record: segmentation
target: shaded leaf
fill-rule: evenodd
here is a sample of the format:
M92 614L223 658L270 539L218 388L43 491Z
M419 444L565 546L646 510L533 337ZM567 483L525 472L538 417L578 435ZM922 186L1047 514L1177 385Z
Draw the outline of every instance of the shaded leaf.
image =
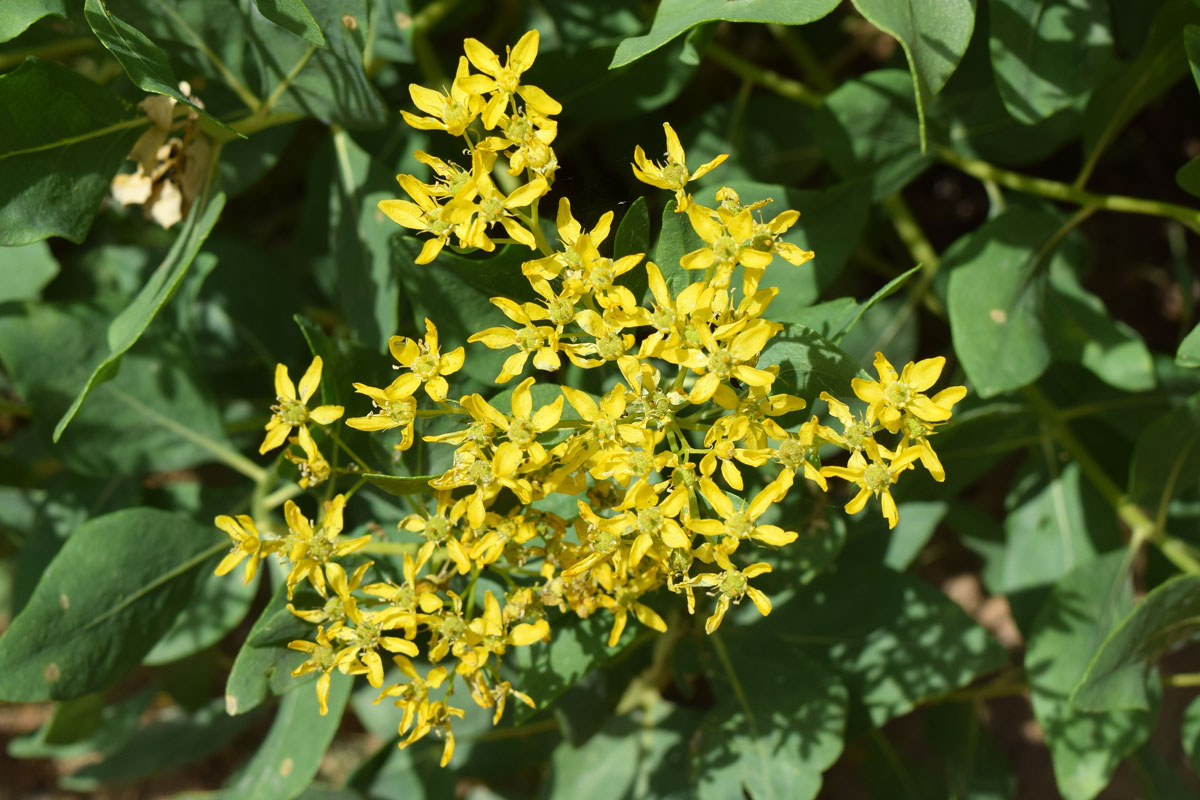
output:
M1113 38L1110 30L1107 4L1077 0L996 0L989 5L991 59L999 92L1009 112L1022 123L1033 124L1069 107L1082 107L1093 89L1102 83L1113 60Z
M199 583L195 595L175 619L172 625L143 659L142 663L153 666L167 664L194 654L215 644L241 623L247 613L256 593L261 572L249 584L208 573Z
M1198 325L1184 338L1179 347L1176 356L1176 363L1188 367L1200 367L1200 325Z
M820 392L827 391L836 397L846 397L852 395L851 380L856 377L868 377L855 359L814 331L798 323L789 323L766 344L756 366L762 368L777 364L781 366L773 391L782 391L805 398L810 404Z
M1149 510L1152 516L1164 514L1168 503L1174 496L1194 486L1200 475L1200 395L1194 395L1183 405L1154 420L1142 432L1138 439L1130 465L1129 484L1129 499Z
M945 703L928 708L924 722L926 741L941 758L944 766L945 797L963 800L1009 800L1016 797L1017 780L999 747L981 722L978 707L968 703Z
M255 7L269 20L299 37L319 46L326 46L326 40L319 26L302 0L254 0Z
M362 475L368 482L387 493L394 496L402 496L414 494L421 494L430 492L429 481L440 476L436 475L412 476L397 476L374 473L367 473Z
M1053 763L1058 789L1067 800L1089 800L1108 784L1111 774L1122 759L1148 738L1154 715L1145 711L1114 711L1102 714L1084 713L1069 704L1070 694L1087 668L1087 662L1105 636L1132 605L1132 593L1123 550L1099 557L1074 569L1059 581L1032 625L1025 665L1029 678L1033 711L1044 733Z
M224 700L226 712L231 715L245 714L265 701L271 693L280 694L307 682L311 676L292 678L290 672L307 659L306 654L285 647L289 641L304 638L312 632L313 626L293 614L287 607L286 585L280 585L254 624L237 654L226 683Z
M45 16L56 15L66 20L68 16L66 0L7 0L0 12L0 42L8 41L20 35L32 24Z
M908 60L915 92L921 148L924 152L926 137L926 110L957 67L970 41L975 22L975 0L852 0L855 7L873 25L897 39L904 50Z
M1191 701L1184 711L1181 726L1181 737L1182 745L1193 771L1200 773L1200 696Z
M44 573L28 603L0 639L0 694L5 700L24 702L73 698L108 686L141 660L192 597L203 566L228 546L214 529L179 514L147 508L129 508L88 521L71 536Z
M301 687L284 695L269 732L251 758L229 781L227 795L245 800L289 800L297 796L308 787L321 764L322 759L340 724L343 711L349 698L353 678L333 670L328 700L328 714L321 716L315 690L311 687Z
M82 242L117 170L149 119L96 83L60 65L30 58L14 71L0 76L0 168L6 176L0 187L0 246L24 245L55 235L77 242Z
M216 222L224 206L225 195L213 185L213 170L210 174L203 194L195 201L170 250L131 303L108 326L107 341L109 353L95 368L69 407L59 420L53 432L53 441L58 441L66 428L75 417L84 401L97 385L113 377L122 355L134 345L175 292Z
M618 68L630 63L657 49L694 26L716 21L747 22L764 22L794 25L809 23L828 15L837 5L839 0L744 0L738 3L730 3L723 0L663 0L657 9L650 31L642 36L629 38L622 41L613 55L610 68Z
M4 275L0 286L0 303L9 301L38 299L41 291L60 271L60 265L51 252L49 247L43 240L22 246L0 248L0 275Z
M1145 710L1151 708L1151 701L1141 677L1148 663L1158 659L1171 645L1189 638L1200 629L1200 575L1180 575L1157 586L1116 626L1100 646L1071 697L1072 704L1083 710L1095 711L1124 710Z
M1195 196L1200 197L1200 156L1192 159L1178 169L1175 176L1177 184L1186 191Z

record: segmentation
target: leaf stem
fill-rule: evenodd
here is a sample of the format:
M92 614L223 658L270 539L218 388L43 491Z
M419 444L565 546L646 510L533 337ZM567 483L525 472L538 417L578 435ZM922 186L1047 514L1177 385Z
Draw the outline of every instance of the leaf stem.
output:
M1129 498L1063 421L1060 414L1043 392L1032 384L1020 391L1042 420L1048 431L1064 450L1071 455L1095 487L1112 507L1120 520L1131 530L1129 548L1136 551L1144 541L1154 544L1167 559L1183 572L1200 575L1200 553L1185 542L1167 534L1163 528L1164 518L1155 521L1140 507Z
M782 96L813 108L821 106L825 100L823 96L799 81L784 76L771 70L759 66L716 44L711 44L706 48L705 54L734 74L760 85Z
M1200 235L1200 210L1171 203L1119 195L1096 194L1062 182L1039 178L1003 169L981 160L965 157L947 148L938 148L937 155L942 161L982 181L989 181L1022 192L1060 201L1103 210L1164 217L1178 221Z

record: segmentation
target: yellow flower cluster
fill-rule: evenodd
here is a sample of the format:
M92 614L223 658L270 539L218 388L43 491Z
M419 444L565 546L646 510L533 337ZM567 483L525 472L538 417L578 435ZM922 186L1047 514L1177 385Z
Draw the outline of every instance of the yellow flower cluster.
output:
M363 585L370 561L348 573L338 560L365 546L369 537L342 539L344 495L333 497L316 526L289 500L285 536L260 535L249 516L217 518L235 546L217 570L226 573L247 557L247 580L264 554L277 553L289 564L288 592L307 581L325 603L293 612L318 626L315 639L290 645L310 655L296 673L321 672L318 691L323 706L332 670L364 675L402 710L402 747L433 731L445 737L443 764L452 756L455 676L498 721L508 696L533 704L500 676L505 650L551 638L551 613L612 614L608 646L615 646L631 618L660 632L668 626L648 600L662 588L682 596L694 614L698 589L715 598L704 629L716 631L730 607L747 598L765 616L771 600L750 582L772 570L768 561L746 559L747 550L784 548L798 537L769 513L791 492L828 490L827 478L842 478L859 488L845 508L854 514L876 495L890 527L898 521L890 486L919 462L939 481L945 477L929 439L966 392L962 386L926 396L944 366L941 357L908 365L899 373L878 353L878 381L855 380L852 389L867 409L856 417L840 399L821 394L841 432L812 416L797 426L787 423L807 402L783 389L778 366L759 366L761 355L783 326L764 315L779 289L759 287L775 256L799 267L814 255L782 238L800 215L789 209L766 221L727 186L717 191L712 209L690 195L687 184L720 164L724 155L691 172L680 140L666 124L667 162L655 165L637 148L632 171L639 180L667 190L705 245L669 266L676 277L694 272L699 279L674 292L662 268L637 253L614 259L601 253L614 216L606 212L590 230L576 220L566 197L557 204L558 247L549 245L537 222L538 203L551 187L557 163L552 147L559 104L522 78L537 54L538 33L530 32L501 60L481 43L468 39L453 83L446 92L411 86L412 102L427 116L403 115L413 128L442 130L467 142L468 168L418 153L435 175L433 183L398 176L410 200L384 200L379 207L396 222L429 237L417 262L431 262L445 245L492 250L498 224L509 240L542 251L521 268L538 301L491 300L513 324L480 330L467 341L510 352L495 380L506 384L533 369L553 373L566 360L583 369L610 368L609 389L599 396L549 380L551 400L535 401L535 376L523 377L512 390L507 409L477 393L451 399L448 380L465 364L463 346L443 354L434 322L426 319L424 340L393 337L389 347L402 374L386 388L353 384L375 404L372 412L345 422L361 431L401 430L400 451L416 444L415 423L431 416L462 420L452 431L422 437L431 446L453 446L452 466L429 482L432 509L418 500L398 528L422 540L403 560L403 580ZM309 482L316 471L307 423L331 424L342 414L339 407L304 408L319 379L319 359L295 391L281 365L265 452L296 430ZM476 578L487 569L509 588L503 598L476 590ZM637 297L621 278L637 268L646 271L648 298ZM491 174L502 169L526 182L506 195L497 190ZM849 453L845 466L821 466L822 450ZM398 680L387 687L381 653L393 654ZM567 498L571 513L545 511L554 494ZM874 437L883 432L899 437L891 450Z

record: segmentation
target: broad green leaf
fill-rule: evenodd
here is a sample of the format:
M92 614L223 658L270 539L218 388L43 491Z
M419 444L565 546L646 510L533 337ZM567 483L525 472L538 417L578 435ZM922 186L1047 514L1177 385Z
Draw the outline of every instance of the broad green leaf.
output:
M1140 791L1139 797L1143 800L1175 800L1196 795L1195 776L1190 774L1179 764L1174 752L1168 757L1151 743L1147 743L1131 755L1129 761L1134 767Z
M374 473L367 473L362 475L369 483L389 494L395 496L430 493L429 481L440 476L436 475L412 476L397 476Z
M550 754L550 767L553 778L546 796L550 800L621 800L634 797L688 797L688 744L700 716L695 710L659 700L648 708L639 708L629 713L609 719L595 735L578 744L565 740Z
M941 758L944 768L945 791L941 796L963 800L1009 800L1016 797L1017 779L1003 754L981 720L981 709L970 703L943 703L928 708L923 719L926 741Z
M650 241L650 220L646 202L643 197L638 197L628 207L624 213L614 235L613 244L613 257L617 258L636 253L649 253Z
M1037 379L1049 364L1052 356L1045 339L1043 294L1047 259L1053 262L1071 257L1058 239L1063 225L1061 216L1015 206L958 240L944 255L942 267L949 272L948 309L955 350L976 392L985 398L1021 387ZM1048 245L1055 245L1048 253L1039 257Z
M1045 317L1047 341L1056 360L1080 363L1103 381L1116 388L1131 392L1147 391L1154 388L1156 382L1152 356L1138 332L1125 323L1115 320L1100 299L1082 287L1070 266L1060 260L1053 263L1049 271L1049 290L1046 295Z
M1195 487L1200 474L1200 395L1193 395L1186 403L1151 422L1142 432L1137 442L1130 465L1129 484L1129 499L1147 509L1153 517L1161 516L1166 519L1167 505L1173 497Z
M762 643L776 640L758 631L756 625L726 627L713 635L720 639L711 643L717 654L708 667L718 703L708 711L689 743L696 782L695 797L716 800L748 795L758 800L808 800L818 795L823 774L841 755L847 715L847 690L836 675L805 655L801 646L794 642L781 642L766 649Z
M1177 170L1176 175L1176 181L1179 186L1192 195L1200 197L1200 156L1192 159Z
M1184 338L1179 347L1176 356L1176 363L1186 367L1200 367L1200 325L1198 325Z
M1005 500L1004 526L1006 542L1001 560L987 562L985 573L990 591L1008 594L1055 583L1066 573L1096 557L1097 553L1121 546L1120 532L1111 513L1105 511L1104 500L1084 478L1075 461L1062 465L1052 461L1048 463L1036 463L1018 476ZM1039 451L1034 451L1037 462L1046 462Z
M780 370L773 390L797 395L811 402L823 390L837 397L852 396L851 380L856 377L868 377L855 359L814 331L800 324L789 323L767 343L757 363L759 369L778 364Z
M989 5L991 60L999 91L1009 112L1022 123L1034 124L1066 108L1081 107L1094 88L1102 83L1113 60L1113 41L1106 4L1080 0L996 0Z
M1074 569L1060 580L1032 626L1025 662L1034 713L1044 733L1051 756L1059 792L1068 800L1089 800L1108 784L1111 774L1123 758L1146 740L1153 725L1153 714L1145 711L1118 711L1096 714L1083 712L1070 706L1069 696L1087 668L1088 660L1115 623L1132 607L1132 592L1123 550L1099 557Z
M795 596L762 623L781 642L798 643L810 657L827 662L850 690L853 728L868 724L876 727L913 709L921 701L947 693L1006 663L1007 658L998 644L954 603L925 581L876 565L850 565L821 577L796 592Z
M214 645L240 624L247 613L258 588L259 574L247 585L240 579L241 571L236 570L239 579L231 580L226 576L207 574L199 584L195 595L184 609L176 617L172 625L143 659L143 663L151 666L167 664L184 658Z
M291 800L307 788L320 767L321 761L341 722L342 714L349 697L353 678L333 670L328 700L328 714L321 716L315 689L308 685L284 695L270 730L260 746L229 782L225 796L242 800Z
M306 660L306 654L286 647L287 642L307 637L312 631L312 625L297 617L287 608L286 586L280 585L250 631L236 656L226 683L224 703L228 715L244 714L257 707L273 693L279 694L292 689L307 691L298 684L309 682L306 677L292 678L290 672Z
M193 596L204 565L212 566L212 558L228 547L214 529L179 514L147 508L129 508L88 521L69 538L41 578L29 602L0 639L0 697L14 702L35 702L50 699L70 699L108 686L141 660Z
M813 130L818 144L839 176L848 181L857 179L870 182L870 194L876 200L898 192L933 163L933 157L922 152L912 81L908 74L899 70L885 69L870 72L856 80L846 81L827 97L825 103L813 117Z
M119 781L132 781L198 761L228 745L252 721L253 717L231 717L225 714L222 702L218 698L190 715L175 705L164 709L147 725L134 732L123 744L95 763L87 763L59 782L63 788L80 792L93 792L108 784Z
M695 26L714 21L777 23L787 25L800 25L815 21L829 14L838 4L837 0L743 0L737 3L730 3L723 0L663 0L657 9L651 29L645 35L626 39L621 42L613 56L610 68L621 67L643 57Z
M1086 107L1083 140L1086 176L1104 150L1114 141L1121 130L1144 107L1177 81L1187 71L1187 56L1180 44L1180 32L1187 23L1200 23L1200 6L1191 0L1167 0L1156 13L1146 41L1139 55L1121 71L1096 89Z
M891 295L900 289L914 273L921 269L921 265L917 265L895 277L873 294L870 298L859 305L854 314L841 323L839 328L829 337L835 344L840 343L843 338L875 304Z
M41 291L60 271L60 265L51 252L49 247L43 240L22 246L10 247L0 247L0 276L4 276L0 283L0 303L9 301L38 299Z
M1200 773L1200 696L1191 701L1184 712L1181 727L1181 742L1193 771Z
M157 693L153 687L147 687L117 701L105 703L104 693L88 694L74 700L58 703L48 721L34 733L11 739L6 750L12 758L49 758L61 760L107 754L118 749L137 731L140 719Z
M676 212L677 205L675 199L670 199L664 207L659 237L655 243L653 254L650 258L659 268L672 295L676 295L694 281L702 279L704 273L691 273L680 266L680 259L687 254L706 245L693 229L685 213Z
M899 522L888 538L883 563L887 566L898 571L904 571L911 565L931 538L948 511L948 504L945 500L932 501L911 501L898 503Z
M369 798L402 798L406 800L436 800L454 795L457 776L453 769L440 768L441 744L430 736L404 749L397 747L398 737L387 741L369 758L360 763L346 780L345 786Z
M422 327L410 333L424 336L423 318L430 318L438 328L444 353L457 346L466 346L466 358L462 373L486 384L493 384L504 360L517 351L515 347L502 350L490 350L480 343L466 343L469 336L490 326L519 327L488 300L501 295L521 302L535 297L521 271L520 264L538 255L523 245L505 245L489 258L470 258L445 250L431 264L417 265L414 259L420 251L422 240L407 236L397 236L392 239L392 264L399 275L406 296L412 305L414 319ZM526 369L537 374L530 361Z
M565 691L574 685L594 669L603 665L619 653L633 641L638 625L632 623L627 626L616 646L610 649L606 644L612 622L611 614L596 614L586 618L566 617L551 624L552 641L516 648L513 662L521 677L521 688L534 700L536 708L532 709L522 704L515 706L514 718L519 723L537 711L546 708Z
M56 15L64 19L68 19L67 0L7 0L0 12L0 42L5 42L15 38L25 31L31 24L48 15Z
M925 151L926 133L926 110L957 67L970 42L975 22L975 0L852 0L853 4L866 19L881 30L897 39L905 51L912 76L918 114L921 151Z
M338 264L337 290L341 307L354 338L369 346L383 350L399 325L400 284L390 262L392 236L398 231L397 226L379 212L377 206L380 200L395 197L395 176L387 170L345 130L335 130L332 137L332 148L334 185L330 194L330 214L331 250Z
M116 16L107 8L105 0L85 0L84 15L90 27L105 48L111 52L124 69L132 82L145 92L164 95L186 105L219 127L231 130L225 124L191 101L180 91L179 84L164 52L134 26Z
M159 312L171 298L219 217L224 206L225 196L213 183L214 167L202 195L196 199L170 250L131 303L110 323L107 334L109 354L95 368L55 427L52 439L57 442L80 408L84 401L97 385L112 378L118 368L121 357L135 344Z
M254 0L255 6L264 17L297 36L317 46L326 46L326 40L319 26L302 0Z
M165 334L148 338L126 356L125 367L112 381L99 387L73 427L56 446L56 454L78 473L98 477L185 468L216 459L238 458L226 439L219 414L197 379L191 355ZM77 389L104 355L104 333L109 314L78 304L59 305L42 303L0 311L0 357L20 393L34 413L33 429L49 445L55 420L66 409Z
M1141 676L1148 663L1157 659L1173 644L1188 639L1200 629L1200 575L1181 575L1157 586L1125 617L1100 646L1071 697L1072 704L1083 710L1144 710L1152 707Z
M0 169L6 177L0 185L0 246L26 245L55 235L77 242L82 242L117 170L149 119L96 83L60 65L31 58L15 70L0 76Z

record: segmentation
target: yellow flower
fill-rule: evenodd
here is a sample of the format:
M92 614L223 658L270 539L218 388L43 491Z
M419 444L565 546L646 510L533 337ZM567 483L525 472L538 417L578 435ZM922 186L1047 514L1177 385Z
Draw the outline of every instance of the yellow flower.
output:
M295 427L307 434L307 425L310 420L321 425L331 424L342 416L343 410L342 406L328 405L320 406L309 411L305 406L318 387L320 381L323 363L321 357L316 356L300 380L299 393L289 376L287 366L277 363L274 380L277 404L271 407L273 414L266 426L267 434L258 451L263 454L282 445Z
M438 203L423 184L412 175L398 175L397 180L414 202L396 199L379 200L378 209L394 221L405 227L421 232L431 233L435 237L426 241L414 262L418 264L427 264L434 260L454 233L465 229L465 224L469 221L474 210L473 198L476 190L473 182L467 182L453 197L443 204Z
M950 419L953 405L965 395L966 387L953 387L944 391L932 399L923 394L938 380L945 363L945 358L941 356L907 364L899 375L881 352L876 352L874 365L879 377L879 381L869 381L858 378L852 379L852 386L856 395L868 404L866 423L873 424L876 419L891 433L899 432L902 415L907 412L927 422L941 422Z
M476 147L478 151L493 153L505 151L509 164L508 174L518 176L527 168L549 181L558 167L557 157L551 145L557 134L557 122L536 112L532 107L527 107L523 113L507 114L501 116L499 127L504 135L486 137Z
M539 177L516 189L507 196L499 191L481 163L482 153L475 151L474 183L480 197L473 210L477 213L463 238L466 244L489 252L495 249L495 245L487 235L488 226L499 223L512 239L532 249L537 247L534 235L519 223L512 210L528 207L549 190L549 186L543 178Z
M663 123L667 144L667 157L665 163L659 164L648 160L640 145L635 147L633 170L636 178L645 183L675 192L676 212L686 211L690 203L690 197L685 191L686 184L703 176L722 163L729 155L722 154L701 166L693 172L688 171L685 152L676 133L668 123Z
M410 368L412 372L424 385L425 391L430 398L438 402L444 401L448 390L448 383L443 376L455 373L462 367L465 359L465 349L461 346L444 355L440 354L438 332L434 323L426 317L426 337L418 342L403 336L392 336L389 341L389 350L400 365Z
M400 697L393 704L405 711L397 731L403 735L413 724L416 719L426 716L429 689L439 689L449 675L449 670L443 666L433 667L423 678L410 659L402 655L393 656L394 662L408 681L402 684L394 684L383 691L375 703L379 702L386 697Z
M215 525L232 538L234 543L230 553L224 557L215 570L215 574L219 576L227 574L242 561L249 557L244 570L244 582L248 584L256 573L263 556L282 548L283 542L274 538L264 541L257 530L252 518L246 515L239 515L235 518L227 515L220 515L215 518Z
M314 529L313 525L303 514L295 502L288 499L284 511L290 534L287 539L288 558L294 564L286 580L289 600L297 583L307 578L322 596L326 596L326 583L324 568L331 561L359 549L369 541L369 535L347 540L338 538L343 526L344 495L339 494L325 505L325 514L319 528Z
M630 614L647 627L661 633L667 631L667 625L658 613L639 601L640 597L657 586L657 580L648 575L631 581L616 582L611 569L597 569L598 580L608 593L596 597L599 606L613 612L614 620L607 642L608 647L616 647L625 628Z
M734 415L718 421L711 426L705 437L704 443L708 450L700 461L700 472L707 477L713 474L719 462L722 476L731 488L741 491L744 485L741 473L735 464L734 460L751 467L758 467L767 462L771 452L765 448L740 448L735 445L748 434L750 427L750 420L744 416Z
M524 262L521 270L531 281L536 276L548 281L557 277L565 270L581 270L582 260L577 244L581 236L587 236L590 244L594 247L599 245L609 234L614 216L612 211L605 212L590 231L585 231L579 221L572 215L569 198L564 197L559 200L556 219L556 225L563 251L545 257Z
M410 95L416 107L430 116L420 117L401 109L401 114L407 124L414 128L422 130L442 130L454 136L461 136L484 108L486 101L478 94L466 88L470 78L467 59L460 56L455 78L448 92L443 93L415 84L409 86Z
M749 585L750 579L772 571L771 566L764 562L754 563L741 570L736 569L722 548L714 548L711 552L712 557L723 571L719 573L705 573L686 580L678 585L686 588L699 587L712 587L709 593L717 596L717 604L713 614L706 620L705 631L710 635L719 627L730 604L739 604L742 598L748 596L762 615L769 615L772 609L770 601L762 591Z
M517 329L500 326L491 327L467 337L470 343L480 342L490 349L503 349L515 346L519 350L507 358L495 380L499 383L504 383L521 373L531 354L536 368L546 371L555 371L561 366L559 334L553 327L536 325L535 321L545 319L545 312L532 303L519 304L505 297L495 297L490 299L509 319L523 326Z
M298 483L303 490L319 485L329 478L331 471L330 464L317 447L307 428L298 428L298 436L289 438L290 443L300 445L304 456L298 456L289 451L284 451L284 457L288 460L297 465L301 476Z
M559 114L562 110L561 105L538 87L521 83L522 74L531 67L537 55L539 40L538 30L531 30L522 36L514 47L508 49L504 66L494 52L476 39L469 38L464 41L464 49L472 64L487 76L472 75L467 84L473 92L480 94L493 93L482 113L482 120L485 127L490 130L496 127L502 115L510 107L510 99L515 92L531 107L539 113L548 116Z
M401 427L401 441L395 448L402 451L410 448L414 440L413 424L416 416L417 402L413 394L421 384L421 378L412 372L399 377L387 387L382 389L355 382L354 387L357 392L365 395L371 399L376 410L366 416L346 419L346 425L357 430L368 431L382 431Z
M772 483L759 492L747 506L742 500L742 508L736 508L726 494L709 478L701 478L700 483L701 493L721 519L693 519L688 521L688 528L702 535L711 537L724 536L726 540L724 549L732 553L742 540L753 539L773 547L781 547L796 540L797 534L774 525L761 525L756 522L781 496L780 487Z
M868 458L860 451L854 451L845 467L823 467L820 471L822 475L842 478L859 485L859 492L846 504L845 509L848 513L855 514L861 511L871 496L879 496L883 516L888 520L890 530L898 524L898 511L889 487L895 483L899 475L921 456L921 447L913 446L894 453L877 444L872 440L867 440L864 445Z
M715 212L693 203L687 210L692 227L708 246L682 256L680 265L688 270L705 269L715 264L717 268L713 280L713 285L719 288L726 286L735 267L740 265L744 268L743 293L749 295L755 292L766 267L772 262L774 253L778 253L787 261L798 266L813 258L815 254L778 238L799 219L799 212L792 210L783 212L767 223L755 222L750 209L746 208L735 214L722 208Z
M318 628L315 642L301 640L289 642L288 648L310 654L309 658L290 673L295 678L314 671L322 672L316 684L316 691L319 703L320 714L324 717L328 712L327 702L331 681L331 674L334 669L347 667L350 661L344 653L340 654L324 628Z
M538 441L538 436L552 429L560 421L563 405L563 396L559 396L553 402L534 411L532 403L532 387L536 381L533 377L527 377L514 390L511 397L512 416L506 416L498 411L478 394L463 398L463 405L480 418L484 419L505 432L508 440L517 446L533 464L541 464L548 460L546 450Z
M791 485L793 479L798 472L817 484L823 491L827 491L827 482L817 467L811 463L810 458L817 454L819 446L818 437L831 441L837 436L832 430L820 425L817 417L813 415L795 434L791 434L772 420L767 420L764 424L769 436L780 442L773 455L783 468L780 478L785 474L789 476L786 483L788 489Z

